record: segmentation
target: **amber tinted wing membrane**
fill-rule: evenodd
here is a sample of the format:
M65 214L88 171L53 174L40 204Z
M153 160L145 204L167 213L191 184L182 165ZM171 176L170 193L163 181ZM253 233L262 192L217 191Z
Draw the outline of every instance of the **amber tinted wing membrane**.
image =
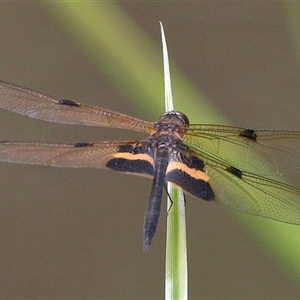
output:
M8 142L4 141L0 143L0 161L29 164L62 167L99 168L105 168L117 171L145 176L149 177L153 177L154 172L152 152L147 151L147 141L139 143L139 148L136 147L136 141L112 142L88 143L64 144L41 143L27 142Z
M68 100L55 97L13 84L2 81L0 81L0 107L14 112L34 118L54 122L73 124L109 127L129 129L142 132L150 133L153 127L153 123L149 122L98 107L89 106L78 103L72 100Z
M242 128L226 126L208 125L190 125L189 129L184 137L184 141L187 145L195 147L201 151L202 155L206 155L210 158L217 158L221 161L236 168L250 173L267 176L298 173L300 170L300 132L290 131L266 130L254 130Z

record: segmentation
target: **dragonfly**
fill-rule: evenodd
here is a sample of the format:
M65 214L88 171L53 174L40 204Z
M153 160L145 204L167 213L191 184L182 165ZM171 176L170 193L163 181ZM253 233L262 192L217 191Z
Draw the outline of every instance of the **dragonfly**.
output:
M152 186L145 214L143 233L143 249L148 250L158 225L165 182L180 188L188 194L208 202L223 204L243 212L291 224L300 224L300 189L284 183L280 178L284 174L292 174L300 171L300 132L277 130L257 130L228 126L200 124L189 124L189 120L182 112L174 111L163 113L156 122L149 122L104 108L87 105L71 100L56 97L0 80L0 108L33 118L52 122L126 129L145 133L148 137L144 139L117 141L81 142L64 144L40 142L0 141L0 161L5 162L75 168L100 168L152 178Z

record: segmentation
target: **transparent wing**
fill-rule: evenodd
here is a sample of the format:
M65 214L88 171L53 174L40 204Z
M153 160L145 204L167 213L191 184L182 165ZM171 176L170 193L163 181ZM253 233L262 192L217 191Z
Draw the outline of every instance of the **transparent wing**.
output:
M55 97L26 88L2 81L0 81L0 107L14 112L34 118L53 122L73 124L121 128L150 133L153 128L153 123L144 121L139 119L112 111L100 108L81 104L71 100L68 100Z
M202 152L196 149L192 149L194 154L205 162L204 170L209 177L209 182L215 195L215 201L246 213L264 217L287 223L300 224L300 189L291 186L272 179L237 169L233 170L232 166L223 162L223 161L213 157L202 156Z
M190 125L188 130L184 137L184 142L189 146L201 150L201 154L211 159L217 158L224 163L235 167L245 172L267 176L298 173L300 170L300 132L290 131L262 130L255 131L237 127L210 125Z
M112 167L107 167L108 162L117 159L114 170L117 170L129 173L133 173L144 176L152 177L149 170L147 175L145 174L142 163L132 160L134 154L124 151L120 152L120 147L128 147L130 150L136 143L136 141L111 142L107 141L96 143L57 144L49 143L23 142L0 142L0 161L4 162L28 164L62 167L83 168L105 168L112 169ZM146 147L147 142L140 141L139 144L141 148L140 153L144 153L142 145ZM124 157L124 160L117 160Z
M211 180L211 184L216 196L217 202L231 207L243 212L272 219L283 222L295 224L300 224L300 190L291 186L282 183L277 181L243 172L242 179L217 166L211 166L207 165L207 170Z

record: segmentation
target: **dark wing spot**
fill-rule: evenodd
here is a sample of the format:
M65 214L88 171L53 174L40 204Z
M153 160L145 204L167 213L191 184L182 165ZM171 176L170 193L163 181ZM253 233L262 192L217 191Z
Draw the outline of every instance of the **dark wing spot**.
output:
M124 144L125 145L120 145L119 149L119 153L120 152L136 153L138 151L136 150L137 148L132 145Z
M72 100L65 99L61 99L60 101L59 99L59 104L70 106L72 106L77 107L81 105Z
M138 143L134 144L129 145L129 144L120 145L118 150L112 158L106 163L106 167L112 170L121 172L142 174L146 174L154 176L154 171L153 152L152 148L147 145L143 145Z
M149 162L150 161L137 159L138 160L132 160L124 158L113 158L106 163L106 167L109 169L116 171L128 173L148 174L152 176L154 175L154 170L153 165Z
M204 172L204 161L194 156L190 156L188 157L184 155L181 155L181 158L182 162L190 168L197 169L195 170L200 170Z
M75 144L74 145L75 148L84 147L91 147L95 145L92 143L80 142Z
M246 129L239 134L242 137L244 137L251 140L256 141L257 137L257 135L255 131L251 129Z
M204 161L193 155L187 156L181 153L180 156L181 163L173 165L176 166L168 171L166 175L166 180L175 184L183 188L182 189L196 197L206 200L210 201L215 199L215 195L213 190L209 182L209 178L204 170L205 166Z
M141 154L146 153L151 155L152 152L149 147L145 147L145 145L133 145L123 144L125 145L120 145L118 153L119 152L125 153L124 152L135 154Z
M169 171L166 176L166 180L175 184L180 187L187 192L196 197L205 200L210 201L215 199L215 195L213 189L212 189L210 184L206 181L192 176L186 172L180 169L174 169L170 171Z
M240 170L232 166L229 167L228 166L226 170L232 174L239 178L242 178L243 172Z

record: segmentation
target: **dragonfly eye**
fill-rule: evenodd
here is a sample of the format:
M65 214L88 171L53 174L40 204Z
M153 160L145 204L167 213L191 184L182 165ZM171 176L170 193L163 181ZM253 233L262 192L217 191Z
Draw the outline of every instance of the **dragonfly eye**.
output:
M165 119L178 121L183 125L189 125L189 120L186 115L181 112L177 111L170 111L165 113L160 116L160 120Z

